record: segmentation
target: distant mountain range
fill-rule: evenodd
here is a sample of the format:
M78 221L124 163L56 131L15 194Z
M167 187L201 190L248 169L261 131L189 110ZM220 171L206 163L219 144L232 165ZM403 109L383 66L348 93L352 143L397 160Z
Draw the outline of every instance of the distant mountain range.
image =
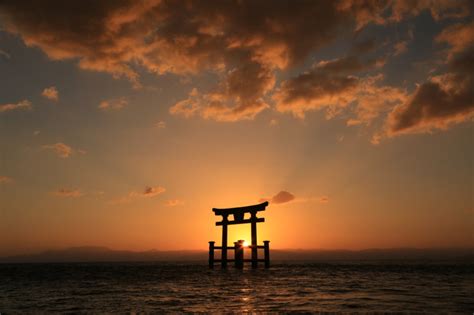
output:
M203 262L207 260L208 251L198 250L160 251L156 250L142 251L113 250L105 247L73 247L60 250L51 250L33 254L4 257L0 257L0 263L35 263L58 262L124 262L141 261L145 262L158 261L167 261L171 262L186 261L190 261ZM430 260L434 261L445 260L450 260L474 262L474 248L462 249L422 249L400 248L398 249L371 249L355 251L347 250L308 250L286 249L288 250L277 249L271 250L271 257L272 261L312 261L316 262L337 261L390 260Z

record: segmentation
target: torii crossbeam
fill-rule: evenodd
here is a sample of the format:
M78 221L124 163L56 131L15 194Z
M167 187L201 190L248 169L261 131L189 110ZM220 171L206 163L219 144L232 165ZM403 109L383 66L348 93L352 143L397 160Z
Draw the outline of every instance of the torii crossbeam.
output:
M257 223L265 222L265 218L257 218L257 212L264 211L268 205L268 202L264 202L256 205L223 209L217 208L212 209L216 216L222 216L222 221L216 222L216 226L222 226L222 246L216 246L214 241L209 241L209 267L213 268L215 262L221 262L221 267L226 268L229 261L234 261L237 268L243 268L243 261L251 261L252 265L252 268L258 268L258 261L264 261L267 269L269 266L269 241L264 241L264 246L258 246L257 241ZM249 246L251 249L251 260L247 260L243 259L243 241L241 240L234 243L234 247L228 247L227 244L228 225L241 224L247 224L251 223L251 245ZM227 250L235 250L235 259L227 259ZM265 259L258 259L258 249L260 248L264 249ZM214 250L221 250L221 259L214 259ZM250 212L250 218L245 219L245 214ZM228 220L231 215L233 220Z

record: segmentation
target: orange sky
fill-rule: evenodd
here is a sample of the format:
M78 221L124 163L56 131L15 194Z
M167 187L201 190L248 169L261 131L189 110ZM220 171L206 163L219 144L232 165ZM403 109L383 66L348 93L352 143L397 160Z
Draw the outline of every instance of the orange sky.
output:
M438 2L434 7L423 2L400 1L363 4L351 1L305 2L279 1L175 2L151 1L92 1L68 2L49 0L40 2L1 1L0 10L0 256L74 246L95 245L134 250L206 249L208 240L220 241L220 230L211 209L249 205L266 198L271 203L263 214L267 221L259 226L259 241L270 240L272 248L301 248L350 249L406 247L468 247L473 245L474 210L473 125L474 110L472 80L474 26L469 1ZM249 238L250 226L230 227L229 242Z

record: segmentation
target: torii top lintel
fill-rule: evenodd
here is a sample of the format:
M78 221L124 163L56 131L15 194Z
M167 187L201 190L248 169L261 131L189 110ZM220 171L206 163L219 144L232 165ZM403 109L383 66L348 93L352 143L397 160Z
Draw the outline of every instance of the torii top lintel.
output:
M216 225L223 225L223 223L230 224L251 223L252 221L259 222L264 222L264 218L256 218L256 213L260 211L265 211L265 209L268 205L268 201L259 204L241 207L229 208L222 208L224 209L216 208L212 209L216 216L223 216L223 222L217 222ZM244 213L252 213L252 219L244 220ZM227 221L227 215L233 215L235 221Z
M259 204L247 206L230 208L214 208L212 209L216 216L217 215L226 215L238 213L245 213L249 212L249 213L253 212L264 211L265 209L268 205L268 201Z

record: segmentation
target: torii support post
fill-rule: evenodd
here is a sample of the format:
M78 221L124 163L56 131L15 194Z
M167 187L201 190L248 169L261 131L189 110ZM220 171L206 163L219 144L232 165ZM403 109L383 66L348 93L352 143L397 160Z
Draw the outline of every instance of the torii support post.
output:
M214 241L210 241L209 244L209 268L213 268L214 266L214 247L215 243Z
M251 252L252 268L258 268L258 257L257 236L257 215L256 217L257 212L252 210L251 215L251 243L252 247L251 248Z
M269 245L270 241L266 240L265 242L264 240L264 254L265 268L269 268L270 266L270 254Z
M234 243L234 260L235 268L238 269L243 269L244 263L244 245L243 247L244 240L240 240Z
M225 215L224 214L222 224L223 222L222 229L222 242L221 261L221 268L223 268L223 269L227 267L227 243L228 227L227 222L228 224L228 215Z

